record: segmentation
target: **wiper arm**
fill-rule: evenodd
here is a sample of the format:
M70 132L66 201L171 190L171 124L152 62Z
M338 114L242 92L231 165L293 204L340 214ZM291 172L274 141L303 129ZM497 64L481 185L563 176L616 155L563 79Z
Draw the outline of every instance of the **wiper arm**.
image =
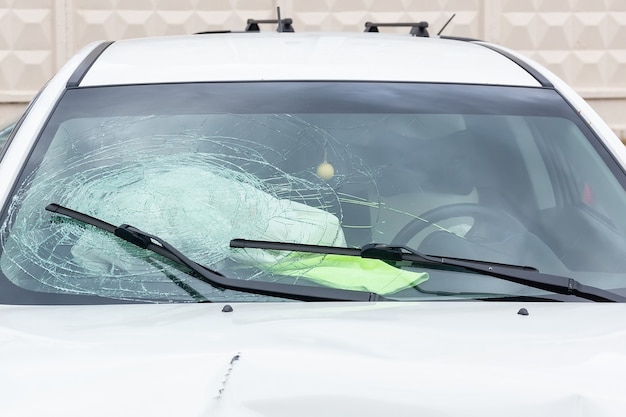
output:
M141 248L149 250L184 266L197 274L196 278L215 287L263 295L286 298L304 301L378 301L387 299L377 294L361 291L356 291L323 287L303 286L272 282L252 281L228 278L221 274L191 260L167 242L159 237L142 231L128 224L123 224L119 227L88 215L54 203L47 205L46 210L57 214L66 216L83 223L97 227Z
M404 246L373 243L366 245L361 248L349 248L290 243L284 242L274 242L239 239L235 239L230 241L230 246L236 248L253 248L326 254L333 254L393 261L408 261L416 265L428 266L443 269L452 268L475 272L500 279L559 294L570 295L598 302L626 302L626 297L603 289L583 284L571 278L561 276L542 273L531 267L508 265L479 261L438 257L424 254Z

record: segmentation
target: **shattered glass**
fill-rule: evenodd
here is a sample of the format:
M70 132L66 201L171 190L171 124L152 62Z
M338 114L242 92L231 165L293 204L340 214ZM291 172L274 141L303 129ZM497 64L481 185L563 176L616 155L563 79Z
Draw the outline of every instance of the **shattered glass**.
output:
M98 230L67 219L53 218L42 210L42 202L58 202L116 225L126 223L160 236L191 258L203 264L220 268L232 260L269 264L287 256L284 252L274 253L251 250L247 254L235 253L228 247L232 238L287 241L345 247L346 241L340 224L343 218L340 201L356 198L337 193L340 184L353 180L374 185L374 174L329 134L294 115L226 115L161 116L82 119L69 120L61 124L38 169L27 178L22 188L29 191L16 197L11 216L11 236L4 244L3 267L11 277L11 271L21 265L16 284L37 291L60 291L78 293L91 293L114 298L186 299L190 296L176 281L186 282L193 287L206 286L192 280L174 264ZM319 162L332 161L338 173L327 179L320 178L307 155L316 154ZM283 142L289 146L273 147L267 144ZM264 273L257 270L247 280Z

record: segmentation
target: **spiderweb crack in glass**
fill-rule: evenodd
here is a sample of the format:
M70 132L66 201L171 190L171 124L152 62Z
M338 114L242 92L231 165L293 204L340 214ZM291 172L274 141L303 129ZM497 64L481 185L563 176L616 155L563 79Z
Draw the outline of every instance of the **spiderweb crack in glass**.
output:
M1 228L3 253L0 266L10 279L24 281L16 284L41 291L90 293L117 298L156 297L186 297L185 291L173 285L167 274L181 275L177 267L148 253L95 229L69 220L52 219L42 208L49 202L56 202L115 224L127 223L162 237L191 258L212 267L230 259L243 260L242 255L234 255L228 246L230 239L240 237L331 245L346 245L340 223L343 217L337 187L350 179L346 172L373 180L373 174L364 169L364 164L322 129L290 115L239 116L235 115L195 116L120 118L95 123L91 120L71 120L61 125L38 169L28 176L10 207L10 215ZM327 155L340 170L330 182L316 177L314 166L296 166L294 160L312 152ZM285 256L281 254L255 251L256 255L245 254L249 258ZM162 134L162 125L188 126ZM245 274L245 279L257 279L262 273ZM270 146L266 143L276 143L282 147ZM324 210L335 209L335 215Z

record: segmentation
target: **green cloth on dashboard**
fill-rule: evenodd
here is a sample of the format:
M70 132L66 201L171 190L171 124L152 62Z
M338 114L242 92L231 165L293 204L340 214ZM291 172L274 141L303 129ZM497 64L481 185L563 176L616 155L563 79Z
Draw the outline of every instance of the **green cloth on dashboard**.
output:
M328 287L351 290L368 291L383 295L392 294L404 289L413 287L429 279L428 273L422 272L414 272L394 267L381 260L340 255L297 254L288 256L271 265L263 265L263 268L273 273L292 276L299 276Z

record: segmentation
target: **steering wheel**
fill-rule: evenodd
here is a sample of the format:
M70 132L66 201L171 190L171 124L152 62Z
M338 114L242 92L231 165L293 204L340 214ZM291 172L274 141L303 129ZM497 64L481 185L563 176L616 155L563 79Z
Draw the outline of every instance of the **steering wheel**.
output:
M451 218L470 217L474 220L472 227L465 237L469 241L479 243L502 241L508 236L525 232L526 228L520 221L507 211L480 204L468 203L456 203L435 208L420 215L406 224L396 235L391 242L395 245L407 245L412 238L432 224Z

